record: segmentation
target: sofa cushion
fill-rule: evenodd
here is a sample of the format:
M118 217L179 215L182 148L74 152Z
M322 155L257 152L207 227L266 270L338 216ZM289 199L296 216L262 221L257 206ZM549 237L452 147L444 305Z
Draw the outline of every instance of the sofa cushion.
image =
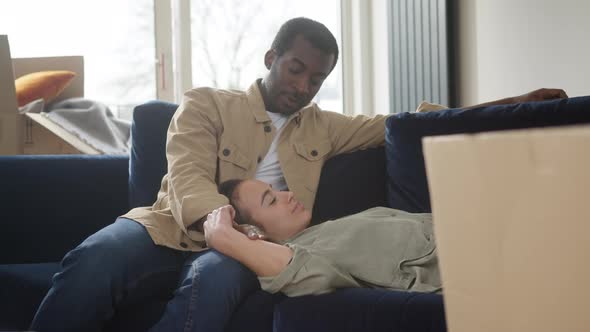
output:
M413 331L430 332L437 332L446 331L443 300L440 294L404 292L381 289L349 288L318 296L307 296L288 298L276 306L273 322L274 331L288 332L303 331L341 332L350 331L371 331L375 332L386 331L409 332Z
M468 110L458 109L448 109L436 112L418 113L403 113L393 115L387 119L386 126L387 202L390 207L411 212L430 212L431 208L424 162L422 151L422 138L428 136L503 130L590 123L590 96L572 98L538 102L481 107Z
M372 207L386 205L385 194L386 189L385 182L385 155L383 146L335 156L328 160L323 166L312 215L314 224L319 222L337 218L360 212Z
M130 154L129 185L129 200L130 208L142 206L151 206L155 201L163 175L167 173L166 148L166 138L168 127L174 113L179 105L158 101L153 101L135 107L133 114L133 121L131 131L132 146Z
M243 301L232 315L231 319L225 329L228 332L273 332L273 316L275 305L287 297L280 293L275 294L271 294L262 290L258 290L250 295Z
M30 323L40 303L51 285L51 278L59 269L59 263L41 263L37 264L14 264L0 265L0 283L1 287L0 306L0 331L19 330L24 330L28 329Z

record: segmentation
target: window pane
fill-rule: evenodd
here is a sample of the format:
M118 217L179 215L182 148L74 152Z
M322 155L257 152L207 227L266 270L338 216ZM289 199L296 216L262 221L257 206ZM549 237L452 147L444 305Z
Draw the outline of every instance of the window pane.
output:
M301 0L297 1L287 0L191 0L192 71L193 86L210 86L224 88L246 89L256 78L262 77L266 72L264 65L264 54L269 48L281 24L293 17L304 16L318 21L326 25L335 36L340 43L340 0ZM342 73L340 61L323 85L315 100L323 109L343 112L341 80Z
M155 50L153 0L120 1L116 0L86 1L68 0L21 0L17 1L3 1L0 5L0 34L8 34L12 57L26 57L76 55L83 55L85 63L85 97L108 104L115 114L120 113L123 118L130 118L131 110L134 105L156 98L155 65Z

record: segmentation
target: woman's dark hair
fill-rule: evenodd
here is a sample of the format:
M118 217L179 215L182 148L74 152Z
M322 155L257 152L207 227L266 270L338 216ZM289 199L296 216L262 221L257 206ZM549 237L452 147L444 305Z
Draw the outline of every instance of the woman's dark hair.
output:
M239 210L236 204L239 197L236 191L239 185L245 181L240 179L231 179L221 183L218 187L219 193L225 196L229 199L230 204L234 207L235 213L235 221L239 224L247 224L251 221L249 216Z
M280 57L281 55L291 48L293 42L297 35L301 35L316 48L329 55L334 54L334 63L332 69L333 69L337 62L339 54L338 46L335 38L326 26L319 22L303 17L297 17L289 20L282 25L279 30L272 43L271 48L275 50Z

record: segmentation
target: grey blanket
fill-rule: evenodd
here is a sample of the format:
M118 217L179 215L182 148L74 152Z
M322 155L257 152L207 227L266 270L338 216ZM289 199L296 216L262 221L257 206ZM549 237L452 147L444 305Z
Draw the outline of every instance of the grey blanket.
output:
M43 111L48 118L63 128L104 154L124 155L129 153L130 145L130 132L131 122L116 118L107 106L101 103L83 98L71 98L44 107L42 100L35 101L24 107L29 109L20 111L39 113Z

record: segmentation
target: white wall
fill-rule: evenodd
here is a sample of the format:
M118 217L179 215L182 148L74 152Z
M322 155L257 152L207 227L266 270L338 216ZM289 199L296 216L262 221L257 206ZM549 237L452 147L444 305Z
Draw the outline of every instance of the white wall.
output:
M590 95L590 0L458 0L458 61L458 96L460 105L467 105L524 93L540 87L557 87L565 89L569 96Z

